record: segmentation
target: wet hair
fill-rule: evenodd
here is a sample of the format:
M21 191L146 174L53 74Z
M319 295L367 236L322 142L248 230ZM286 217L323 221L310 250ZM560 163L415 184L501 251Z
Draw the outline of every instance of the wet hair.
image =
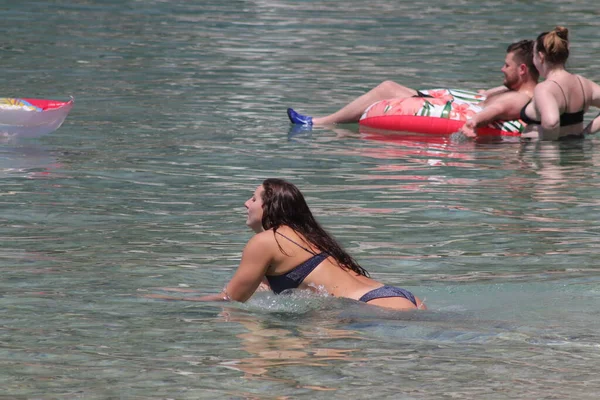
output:
M262 225L265 230L272 229L275 235L278 228L282 226L288 226L303 237L307 242L333 257L341 267L349 269L360 275L369 276L367 271L360 266L342 247L336 240L321 227L312 214L302 194L296 186L282 179L269 178L263 181L262 185L264 189L262 196L263 206L263 212Z
M538 80L539 76L539 73L533 62L533 56L534 40L522 40L517 42L516 42L509 45L506 52L509 53L513 53L516 61L520 64L525 64L527 67L531 76L534 80Z
M542 53L547 61L553 64L564 64L567 60L569 56L569 50L568 29L558 25L555 29L549 32L544 32L539 35L536 40L536 47L537 51Z

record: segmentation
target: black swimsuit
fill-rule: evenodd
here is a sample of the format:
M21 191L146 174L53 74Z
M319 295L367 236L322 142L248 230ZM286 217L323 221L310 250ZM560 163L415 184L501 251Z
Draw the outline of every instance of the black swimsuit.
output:
M581 79L577 77L582 89L584 102L582 110L576 112L568 113L566 112L560 115L560 127L567 126L578 124L583 122L586 108L585 97L585 91ZM526 113L526 107L531 103L531 99L520 111L520 118L523 122L527 124L531 124L540 125L542 121L535 120L529 117ZM565 109L567 106L567 99L563 89L556 81L550 81L555 83L560 89L563 94L565 101Z
M301 245L295 241L279 232L275 232L309 253L314 255L286 273L281 275L265 275L273 292L279 294L285 290L298 288L307 276L329 256L327 252L316 253L310 249ZM375 299L393 297L400 297L408 299L417 307L417 302L413 294L407 290L400 288L389 286L382 286L364 294L359 300L365 303Z
M266 277L272 290L278 294L287 289L291 289L298 288L307 276L330 255L324 252L317 253L301 245L290 238L278 232L275 232L278 234L313 255L313 256L286 273L281 275L266 275Z

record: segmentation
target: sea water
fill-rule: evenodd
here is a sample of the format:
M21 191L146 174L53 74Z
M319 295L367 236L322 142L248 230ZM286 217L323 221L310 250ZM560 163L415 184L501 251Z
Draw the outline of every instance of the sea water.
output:
M1 96L75 99L75 106L60 130L38 139L2 138L0 154L0 397L10 399L121 399L446 398L595 398L600 388L599 256L600 232L600 141L594 136L568 143L474 142L457 136L435 140L404 135L373 136L353 125L307 130L290 129L284 110L290 106L310 115L329 114L383 80L391 79L414 88L453 87L474 90L502 84L501 70L507 45L562 24L572 30L570 69L600 83L597 7L596 2L479 2L309 1L66 1L2 2ZM300 186L316 216L377 280L409 289L427 302L429 312L397 313L350 301L297 292L285 297L259 292L247 304L167 302L144 297L153 294L217 293L236 270L243 246L249 238L243 203L265 177L283 177Z

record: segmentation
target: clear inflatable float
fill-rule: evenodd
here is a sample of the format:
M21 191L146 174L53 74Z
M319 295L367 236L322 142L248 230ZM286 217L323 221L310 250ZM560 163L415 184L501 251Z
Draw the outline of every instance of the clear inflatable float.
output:
M74 105L74 99L72 98L67 102L54 100L25 98L0 98L0 136L32 137L36 137L44 135L54 131L60 127Z

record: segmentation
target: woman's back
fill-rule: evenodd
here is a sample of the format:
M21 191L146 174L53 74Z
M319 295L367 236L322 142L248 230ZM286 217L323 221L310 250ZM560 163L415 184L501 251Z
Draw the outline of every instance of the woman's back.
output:
M588 97L589 90L586 92L583 82L582 77L564 71L566 73L544 82L553 93L559 109L560 137L575 135L580 135L583 129L583 123L584 115L589 105L590 101Z
M327 254L327 250L322 251L311 244L298 233L286 226L278 227L276 234L271 229L260 234L270 236L269 250L272 254L272 264L268 267L266 275L269 280L277 281L278 277L291 276L296 278L308 272L302 279L301 288L321 289L332 295L341 297L360 298L355 293L365 289L374 288L381 285L369 278L365 280L357 279L360 275L349 269L342 268L336 260ZM318 265L312 265L308 269L305 262L316 258L323 253L323 258Z
M530 105L526 106L523 117L527 117L530 130L536 130L541 123L543 114L545 120L555 124L559 127L557 138L544 137L544 139L555 139L567 136L581 136L583 128L584 116L592 101L592 83L581 76L569 73L563 70L560 74L556 74L548 78L537 86L535 90L535 96Z
M536 128L542 139L547 140L556 140L565 136L578 137L584 137L584 115L590 105L595 105L595 84L584 78L569 72L564 68L569 57L569 47L568 29L557 25L553 30L541 33L534 42L534 54L533 61L540 74L546 80L535 87L533 101L522 109L521 116L524 122L530 124L531 128Z
M311 244L300 234L286 226L282 226L274 233L272 229L259 234L265 235L272 261L266 272L266 276L273 290L277 292L296 287L318 291L323 291L332 296L350 298L358 301L366 294L383 286L381 283L347 268L343 268L334 258L328 255L326 249L322 251ZM369 303L385 307L402 309L415 307L413 303L406 298L396 296L391 297L372 299ZM421 304L420 300L416 299L417 305Z

